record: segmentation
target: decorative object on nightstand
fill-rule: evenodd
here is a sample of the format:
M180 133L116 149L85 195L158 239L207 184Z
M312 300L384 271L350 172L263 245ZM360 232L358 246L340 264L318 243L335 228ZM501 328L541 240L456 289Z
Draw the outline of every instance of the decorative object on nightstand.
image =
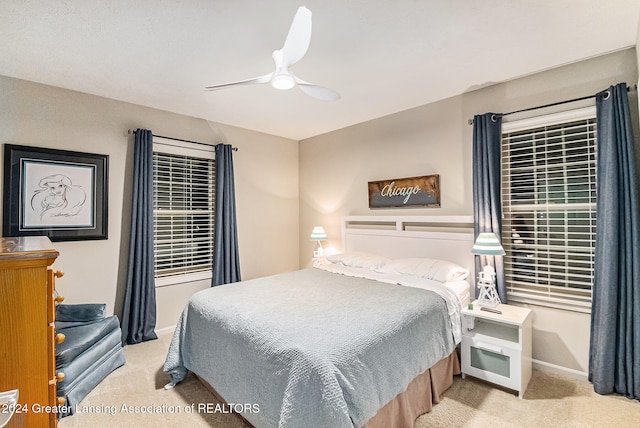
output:
M478 280L478 287L480 291L478 298L478 304L485 307L494 308L501 303L501 302L496 290L495 281L496 273L494 268L488 263L479 275ZM471 252L476 255L493 256L501 256L506 254L498 239L494 233L488 232L484 232L479 234L473 247Z
M310 236L310 240L318 242L318 246L317 250L315 250L313 255L314 259L321 258L324 256L324 251L322 245L320 241L327 240L327 234L322 226L315 226L312 231Z

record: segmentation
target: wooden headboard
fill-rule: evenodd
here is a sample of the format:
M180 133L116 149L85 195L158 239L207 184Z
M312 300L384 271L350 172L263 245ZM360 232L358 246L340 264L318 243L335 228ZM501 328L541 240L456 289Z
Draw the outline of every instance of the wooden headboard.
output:
M342 218L342 240L344 252L363 251L377 254L390 258L420 257L452 261L468 269L471 274L469 278L473 283L474 273L474 256L471 252L474 240L473 217L469 216L347 216Z

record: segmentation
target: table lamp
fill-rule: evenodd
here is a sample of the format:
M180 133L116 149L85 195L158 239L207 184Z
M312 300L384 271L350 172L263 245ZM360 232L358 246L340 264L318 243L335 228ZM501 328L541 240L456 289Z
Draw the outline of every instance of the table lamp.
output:
M310 237L312 241L318 241L318 249L314 253L314 258L323 257L323 253L324 251L320 241L327 240L327 235L323 227L319 226L315 226L312 231Z
M478 287L480 291L477 299L480 306L494 308L501 302L496 290L495 278L496 274L494 267L488 263L478 277ZM479 233L471 252L476 255L493 256L501 256L506 254L497 237L494 233L488 232Z

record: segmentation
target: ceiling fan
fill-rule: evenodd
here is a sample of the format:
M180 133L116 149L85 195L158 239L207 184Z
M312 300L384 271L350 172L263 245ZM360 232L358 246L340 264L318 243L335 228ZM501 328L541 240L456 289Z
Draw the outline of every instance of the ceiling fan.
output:
M301 79L294 75L289 67L300 61L306 53L310 43L312 24L312 15L310 10L303 6L297 10L282 49L275 50L272 55L275 65L275 71L255 78L205 87L209 90L215 90L236 85L258 84L269 83L276 89L286 90L297 86L306 94L317 99L328 101L333 101L341 98L338 93L330 89L312 84Z

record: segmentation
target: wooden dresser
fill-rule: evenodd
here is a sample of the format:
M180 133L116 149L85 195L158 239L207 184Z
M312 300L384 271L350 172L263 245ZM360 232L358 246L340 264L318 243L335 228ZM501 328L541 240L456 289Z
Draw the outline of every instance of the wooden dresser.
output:
M56 340L60 343L64 340L64 335L56 336L54 323L56 302L62 302L61 295L54 299L55 277L63 276L61 271L54 272L50 267L59 254L47 237L22 237L18 238L0 238L0 300L2 307L0 314L0 392L19 389L19 396L17 409L7 427L57 427L56 378L63 379L65 374L56 373L55 352Z

